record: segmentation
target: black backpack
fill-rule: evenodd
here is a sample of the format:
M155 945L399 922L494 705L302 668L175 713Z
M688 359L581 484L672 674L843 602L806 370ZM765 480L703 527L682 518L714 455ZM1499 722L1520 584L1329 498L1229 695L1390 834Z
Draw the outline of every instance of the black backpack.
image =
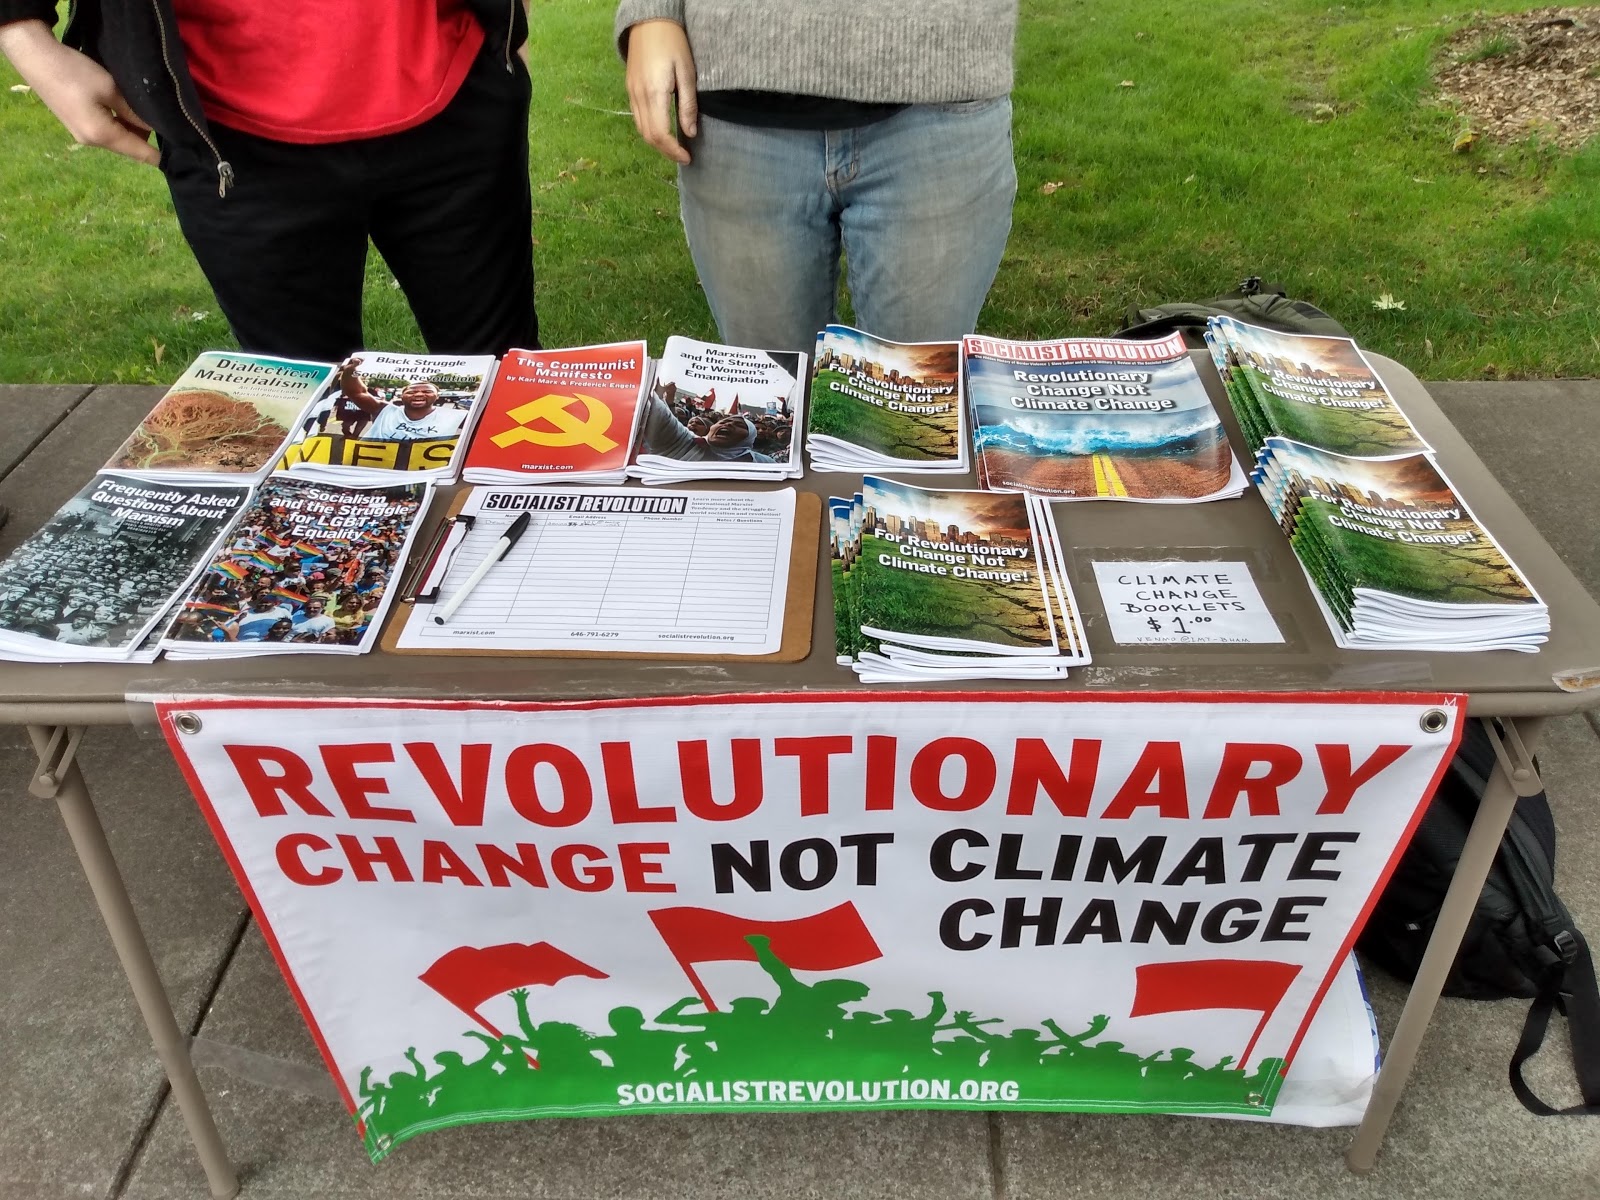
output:
M1545 792L1520 797L1444 988L1445 994L1475 999L1526 998L1534 999L1510 1067L1510 1085L1525 1108L1537 1115L1600 1115L1600 995L1588 946L1554 891L1555 825ZM1494 746L1480 721L1468 720L1460 746L1356 945L1365 957L1405 981L1414 979L1496 759ZM1541 1047L1552 1011L1560 1011L1568 1018L1575 1069L1584 1103L1561 1111L1536 1097L1521 1076L1523 1064Z
M1164 337L1176 330L1184 333L1186 344L1193 348L1202 347L1207 318L1226 314L1248 323L1286 332L1327 336L1350 337L1349 332L1336 320L1309 302L1289 299L1282 287L1253 276L1242 281L1235 290L1202 302L1181 302L1145 308L1131 307L1125 313L1125 327L1114 336L1148 340Z

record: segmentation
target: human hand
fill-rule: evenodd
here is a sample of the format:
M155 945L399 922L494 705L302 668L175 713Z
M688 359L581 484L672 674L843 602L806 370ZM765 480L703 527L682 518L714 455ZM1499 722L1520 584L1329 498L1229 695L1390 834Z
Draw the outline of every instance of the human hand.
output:
M109 73L87 56L58 42L44 21L24 20L0 26L0 48L26 83L79 144L105 149L153 166L159 162L159 150L149 142L150 128L133 112Z
M698 113L696 68L685 30L676 21L655 18L629 27L626 84L635 127L642 138L666 157L680 164L689 164L691 156L674 135L672 125L673 108L676 101L678 127L684 136L693 137L697 132Z

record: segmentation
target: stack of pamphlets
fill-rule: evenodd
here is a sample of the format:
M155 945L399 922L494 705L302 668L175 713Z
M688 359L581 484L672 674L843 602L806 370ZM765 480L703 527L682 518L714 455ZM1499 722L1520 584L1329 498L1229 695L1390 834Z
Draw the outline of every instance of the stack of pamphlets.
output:
M1086 664L1090 658L1048 503L1025 494L925 489L869 475L857 497L829 499L837 653L866 682L1062 678L1068 666Z
M800 444L792 434L797 426L802 428L807 359L805 354L732 347L673 336L668 339L644 403L628 474L649 484L706 479L772 481L801 477Z
M1359 348L1349 339L1280 333L1215 317L1206 337L1247 440L1256 454L1255 481L1291 544L1340 647L1454 651L1497 649L1536 650L1549 633L1549 611L1530 584L1461 498Z
M0 564L0 659L16 661L154 661L159 647L147 639L177 597L184 595L251 494L248 485L165 483L103 471Z
M399 571L433 487L427 482L358 488L279 473L264 481L177 610L161 644L172 659L192 659L289 652L356 654L370 650L397 588Z
M1163 503L1191 503L1240 496L1249 483L1230 449L1225 431L1179 333L1162 340L1066 339L1030 343L970 335L963 341L967 394L973 408L977 467L983 488L1021 491L1055 500L1115 499Z
M502 360L464 459L462 477L468 483L521 484L622 483L651 370L645 341L637 341L551 350L510 350Z
M453 481L472 424L496 363L492 356L442 357L368 351L361 351L339 365L327 389L304 413L278 467L309 478L356 484L380 481Z
M829 325L818 334L806 446L815 470L856 473L889 471L923 473L965 472L969 465L967 414L963 393L959 342L895 343L844 325Z
M134 472L147 480L175 482L260 482L280 458L301 417L334 372L334 365L241 353L212 351L201 353L104 466L106 470Z
M1388 457L1431 452L1358 346L1347 338L1285 333L1246 324L1225 316L1209 320L1206 340L1248 444L1257 458L1251 478L1258 482L1277 441L1291 440L1337 454L1354 457Z

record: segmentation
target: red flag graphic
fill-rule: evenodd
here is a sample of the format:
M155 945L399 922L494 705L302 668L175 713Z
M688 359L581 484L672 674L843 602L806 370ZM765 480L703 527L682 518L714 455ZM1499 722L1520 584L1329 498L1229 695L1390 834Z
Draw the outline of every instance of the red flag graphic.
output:
M853 903L848 901L815 915L784 921L755 920L715 910L688 906L653 910L648 915L708 1010L716 1008L691 964L712 961L757 961L757 955L745 938L750 935L764 935L769 939L772 952L792 969L808 971L836 970L877 959L883 955Z
M481 948L462 946L447 952L418 977L447 1000L481 1023L476 1011L487 1000L520 987L554 984L565 978L575 976L602 979L607 975L545 942L528 944L504 944Z
M1263 1013L1238 1063L1243 1068L1270 1017L1301 970L1301 965L1276 961L1215 959L1145 964L1135 967L1136 989L1130 1016L1213 1009L1238 1009Z

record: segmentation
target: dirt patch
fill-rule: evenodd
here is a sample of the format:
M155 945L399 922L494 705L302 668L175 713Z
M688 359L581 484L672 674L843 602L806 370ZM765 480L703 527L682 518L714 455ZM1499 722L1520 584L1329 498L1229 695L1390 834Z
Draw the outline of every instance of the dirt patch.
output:
M1600 7L1552 7L1484 19L1450 37L1437 79L1441 94L1471 118L1473 131L1504 142L1535 136L1573 150L1600 131Z

